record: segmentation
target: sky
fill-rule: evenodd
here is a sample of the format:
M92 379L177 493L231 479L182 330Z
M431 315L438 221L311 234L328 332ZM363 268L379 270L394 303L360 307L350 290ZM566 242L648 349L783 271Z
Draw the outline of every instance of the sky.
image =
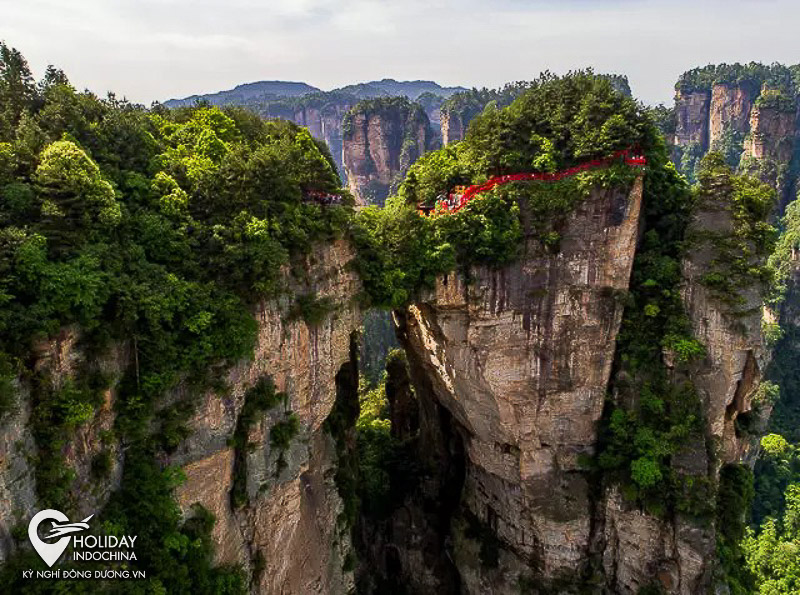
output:
M563 0L559 1L509 0L0 0L0 39L24 53L37 78L49 63L64 69L74 86L104 95L108 90L139 103L217 91L257 80L299 80L326 90L352 83L385 78L434 80L443 85L498 87L508 81L531 80L544 70L560 73L582 67L627 75L635 96L650 104L672 101L674 80L685 70L710 63L758 61L800 63L800 44L797 39L800 7L798 0Z

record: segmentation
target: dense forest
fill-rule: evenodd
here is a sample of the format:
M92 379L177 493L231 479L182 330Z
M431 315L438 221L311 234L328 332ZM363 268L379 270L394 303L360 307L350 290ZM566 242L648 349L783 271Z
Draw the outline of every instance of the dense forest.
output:
M347 236L357 248L356 268L365 286L361 301L366 307L397 308L410 304L443 273L478 266L499 267L517 258L522 242L534 238L542 252L558 252L560 222L593 187L629 187L636 174L622 165L581 174L552 185L519 183L498 187L453 216L424 216L417 209L457 185L480 183L494 175L524 171L552 172L635 145L647 154L644 227L618 343L619 368L631 382L614 389L639 394L641 407L609 404L604 416L600 451L586 466L623 489L626 498L659 517L681 512L703 523L718 523L721 567L733 593L796 593L800 579L800 457L793 414L777 407L776 432L763 439L764 462L773 471L754 486L750 471L741 465L725 467L716 503L705 477L678 473L670 462L682 443L699 432L699 401L690 382L673 383L660 355L674 352L676 369L703 355L703 346L693 337L679 292L681 262L693 245L687 231L694 208L710 200L724 200L736 215L732 234L719 240L720 257L702 282L735 309L737 289L786 281L786 255L796 244L798 214L790 208L781 239L767 221L775 192L755 178L734 173L721 155L713 152L698 164L695 187L672 166L668 148L650 112L619 89L620 81L586 72L544 77L491 95L481 92L453 96L444 106L475 113L464 141L427 154L416 162L385 208L369 207L355 213L327 148L304 128L233 107L147 108L75 90L64 73L51 66L37 83L21 53L0 44L0 416L13 412L18 377L34 386L32 419L37 497L41 507L73 510L72 473L61 454L65 438L93 416L110 381L90 362L76 379L56 388L31 365L36 343L72 326L80 328L86 353L99 354L116 340L131 344L134 356L118 387L114 436L125 448L122 483L98 517L107 533L139 535L139 564L148 571L147 585L108 586L109 591L139 593L246 593L250 580L240 568L212 565L214 515L200 508L186 521L172 496L182 471L159 462L186 438L192 399L162 399L179 385L196 388L214 385L227 365L252 354L257 326L252 307L260 300L283 297L310 324L325 307L312 297L290 295L283 274L320 243ZM391 373L379 387L362 387L362 412L356 425L359 486L345 495L353 510L381 511L393 504L385 488L411 467L404 444L392 440L385 412ZM23 549L0 570L0 585L5 592L47 592L46 583L19 583L20 569L41 567L32 552ZM267 384L255 387L234 441L243 439L250 417L280 398ZM99 480L108 475L110 453L102 453L91 465ZM324 206L308 198L317 192L342 195L342 204ZM273 439L279 444L297 429L290 414ZM717 75L700 72L680 84L694 87ZM99 586L73 583L72 592L96 592ZM744 517L755 494L754 522L747 527ZM393 352L386 366L391 370L403 356ZM777 238L778 256L765 265ZM764 401L777 399L768 385Z

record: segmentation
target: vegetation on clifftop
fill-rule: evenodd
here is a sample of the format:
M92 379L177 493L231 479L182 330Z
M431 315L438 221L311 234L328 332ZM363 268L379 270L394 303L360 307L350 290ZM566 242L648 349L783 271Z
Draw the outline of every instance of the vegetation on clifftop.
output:
M524 218L544 246L558 245L557 224L565 218L574 204L594 186L628 185L633 177L625 167L585 172L560 183L541 182L510 184L485 193L454 215L427 218L416 211L419 203L431 204L456 186L480 183L494 175L519 172L554 171L636 145L649 152L658 146L658 133L644 109L632 99L616 91L609 79L586 72L577 72L561 78L548 74L530 84L530 89L504 109L489 108L472 121L464 141L425 155L412 166L396 197L390 198L385 209L366 208L358 213L354 236L360 252L358 264L370 304L396 308L412 300L422 288L431 287L436 276L458 267L464 272L472 265L503 266L518 256L524 238L519 209L525 208Z
M348 206L323 207L303 198L306 191L337 191L341 185L327 148L304 129L286 122L266 122L241 109L200 107L149 111L111 96L105 99L73 89L64 73L50 67L43 80L36 84L22 55L0 43L0 375L0 405L7 416L15 410L8 398L9 378L20 377L32 386L32 429L37 449L35 464L39 507L73 511L72 471L65 466L63 448L78 428L93 419L103 393L115 380L102 375L95 357L112 342L128 346L132 358L114 388L116 417L113 438L125 447L122 486L98 518L118 533L139 534L143 550L139 567L147 572L147 588L159 592L241 593L247 584L234 569L212 569L209 532L214 521L201 511L184 523L172 495L177 475L156 461L182 443L196 395L217 378L226 365L251 353L256 331L251 304L286 292L281 268L311 251L313 244L343 234L353 213ZM87 362L75 377L59 384L30 367L35 343L70 327L78 329ZM6 592L24 592L16 574L4 573L0 581ZM162 397L182 382L185 396L165 408ZM278 441L282 446L293 425L290 415Z

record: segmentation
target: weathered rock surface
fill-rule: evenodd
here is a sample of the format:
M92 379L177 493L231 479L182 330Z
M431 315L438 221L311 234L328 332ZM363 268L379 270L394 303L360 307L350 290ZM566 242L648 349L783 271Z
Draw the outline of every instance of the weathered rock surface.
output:
M32 437L27 428L31 408L29 388L23 384L18 383L17 399L15 410L0 423L0 562L6 561L15 548L11 533L15 526L20 525L26 528L27 522L34 513L36 500L34 471L29 461L35 453L35 445Z
M350 190L359 205L376 204L381 205L402 179L410 166L423 154L432 147L434 137L427 117L421 107L406 101L399 101L395 98L375 107L370 103L357 104L348 116L344 136L344 165Z
M414 374L424 377L435 400L452 415L465 448L466 468L461 506L500 539L504 552L499 559L500 569L488 579L470 562L469 547L455 547L465 557L456 559L464 593L508 593L531 572L539 579L553 582L580 571L588 561L593 532L593 505L588 478L579 463L579 455L593 455L623 309L616 294L627 289L638 234L642 189L640 178L631 191L596 191L571 214L563 230L559 254L545 254L534 237L527 238L523 257L517 263L498 271L476 268L469 286L458 276L440 277L432 294L407 310L401 333Z
M730 86L722 84L717 84L712 87L710 103L709 134L710 146L720 140L725 130L730 129L742 134L748 133L749 128L750 112L752 104L750 91L740 86Z
M290 289L299 294L313 292L319 298L330 298L336 307L321 323L313 327L298 319L288 319L289 297L262 303L257 312L259 330L254 359L240 362L227 371L228 392L220 396L212 391L193 396L182 386L166 398L167 403L180 399L200 400L189 426L192 434L162 463L182 466L187 479L175 492L185 516L191 516L193 504L201 504L218 519L212 531L217 563L242 564L246 570L259 571L252 586L255 593L276 594L347 593L353 585L353 572L344 568L344 560L351 548L349 532L339 520L343 505L334 481L337 457L333 439L323 427L337 396L336 376L344 365L351 365L353 333L361 326L361 315L354 299L362 287L352 267L353 247L344 239L321 246L301 264L305 274L303 280L296 280L285 270ZM79 427L64 447L65 463L77 473L71 489L81 516L100 512L110 493L118 486L124 462L118 444L104 438L114 426L114 387L133 356L125 346L114 346L94 363L112 382L93 419ZM15 550L11 530L19 523L26 523L41 506L36 502L34 469L29 461L37 453L28 425L31 409L29 386L20 382L16 410L0 425L0 562ZM230 501L236 460L230 441L248 388L269 375L278 390L288 394L287 402L263 414L250 432L246 464L246 505L234 510ZM35 370L57 389L75 375L85 360L77 329L65 329L59 336L36 347ZM270 445L270 428L286 418L288 409L299 419L299 431L283 453ZM92 461L104 448L109 450L112 465L109 478L91 477Z
M360 289L360 282L348 265L353 256L349 243L341 241L320 248L307 265L310 287L319 298L330 297L338 308L317 327L310 327L301 320L286 321L286 305L278 302L264 303L258 313L259 333L254 360L240 363L228 372L229 396L222 397L208 392L191 423L192 434L172 460L184 467L188 479L178 490L178 499L187 515L196 501L216 514L218 521L214 531L217 561L241 563L252 570L260 558L266 563L254 587L255 592L269 594L346 593L353 583L352 572L343 571L343 562L350 548L349 534L337 522L342 506L333 477L337 458L332 439L322 427L336 399L335 375L350 359L351 334L361 325L360 313L351 301ZM279 453L270 446L269 428L284 416L282 404L265 414L248 437L253 449L247 456L247 504L238 510L231 510L230 492L233 482L233 450L226 445L235 428L246 390L263 376L271 376L277 389L288 393L287 407L300 419L300 431L284 454L285 466L278 466Z
M702 151L706 151L709 146L709 109L711 97L706 90L686 93L680 92L676 95L676 128L674 141L676 145L685 146L691 143L699 145Z
M781 164L788 164L792 157L795 139L797 118L794 112L783 111L773 108L755 107L750 114L750 124L751 134L745 143L745 155L757 159L769 159Z
M442 143L446 145L456 142L464 138L466 126L462 121L460 116L455 112L447 110L442 110L440 114L440 123L442 135Z

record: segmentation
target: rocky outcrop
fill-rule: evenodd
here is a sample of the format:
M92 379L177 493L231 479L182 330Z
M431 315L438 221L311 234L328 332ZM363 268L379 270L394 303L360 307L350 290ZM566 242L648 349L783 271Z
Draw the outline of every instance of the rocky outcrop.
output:
M340 176L344 178L345 172L343 157L343 143L342 122L345 115L354 103L346 100L340 101L333 100L318 105L310 103L297 108L291 118L295 123L308 128L313 137L324 141L328 145Z
M403 98L390 98L364 101L356 105L344 120L344 164L349 187L358 205L374 204L383 205L385 200L397 187L410 166L433 145L433 136L428 119L421 107Z
M758 177L776 188L779 197L778 214L795 198L796 173L792 167L796 152L800 106L793 97L793 91L784 88L776 89L754 77L744 79L739 83L717 83L702 87L677 91L675 99L676 128L674 138L675 148L673 158L679 169L693 181L700 159L710 150L720 151L731 166Z
M410 502L391 519L395 564L419 592L516 593L522 587L563 593L591 583L614 593L633 595L655 583L669 593L688 595L706 591L713 583L716 538L714 528L678 513L659 517L627 499L615 483L598 485L585 465L598 448L600 420L609 391L619 326L640 228L641 177L630 190L596 190L570 215L563 229L559 254L545 253L534 237L527 236L520 261L501 270L472 269L469 284L459 275L440 276L432 293L397 315L399 337L407 353L420 409L420 453L428 453L429 467L449 469L436 486L427 485L420 493L448 494L450 503L431 518L434 507ZM754 442L737 428L737 420L749 416L766 357L759 330L759 293L755 289L745 294L750 313L734 316L699 281L712 255L698 249L684 265L686 281L682 294L697 337L708 348L705 358L686 371L700 395L705 430L671 461L676 471L706 479L713 485L722 466L748 458ZM693 228L720 231L731 224L729 212L699 212ZM432 526L449 526L450 536L436 546ZM416 528L416 541L403 538L410 523ZM428 564L419 561L424 551Z
M760 332L762 294L759 287L740 288L736 295L744 299L735 312L703 283L703 277L719 254L717 242L699 240L733 233L733 217L724 201L707 201L697 211L688 233L696 242L683 264L682 296L694 335L705 347L705 356L691 366L687 374L700 398L704 427L703 436L688 441L684 449L673 458L672 467L678 472L700 478L707 477L716 485L722 466L751 459L758 440L740 428L752 424L751 416L769 417L769 408L754 411L753 401L761 381L767 354ZM712 585L716 547L715 528L709 524L698 523L678 511L668 520L655 518L627 502L615 487L605 497L603 520L606 545L603 554L603 567L616 593L635 593L652 579L669 593L691 594L705 592ZM671 369L674 355L664 352L665 361ZM679 382L684 379L673 369L672 374Z
M685 146L690 144L698 145L704 153L709 148L709 109L711 98L710 92L704 91L682 92L678 91L675 101L676 113L676 127L674 143L679 146Z
M712 87L710 103L709 132L709 141L712 146L722 139L724 132L729 129L744 135L749 131L750 113L752 102L751 93L749 89L739 86L732 86L721 84L716 84Z
M442 109L440 116L440 123L442 135L442 143L446 145L456 142L464 138L466 126L463 122L459 114L453 111Z
M719 257L718 248L714 242L706 241L698 244L683 264L684 286L682 292L695 337L706 347L705 359L695 367L691 377L703 402L708 437L717 447L718 464L722 465L744 459L752 445L746 436L740 436L736 426L737 418L751 413L753 397L760 383L769 352L764 345L761 332L763 289L759 284L738 288L737 296L742 301L734 309L706 286L702 281L713 261ZM713 234L712 238L734 233L734 220L728 206L720 200L710 204L706 202L697 213L688 233L694 235ZM709 459L704 466L712 464ZM761 411L767 416L770 411Z
M350 548L349 534L337 521L343 507L333 479L337 457L332 437L322 428L336 400L336 376L342 366L350 362L351 336L361 324L359 311L351 304L361 285L350 266L353 253L348 242L340 241L321 247L307 266L309 285L296 290L312 291L320 298L330 298L337 307L320 325L312 327L301 320L287 320L287 305L279 302L263 303L258 312L259 332L254 358L231 369L227 377L231 392L224 396L208 392L190 424L192 433L171 460L185 468L187 480L176 492L185 514L191 514L191 505L196 502L211 510L218 519L214 531L218 562L239 563L254 571L260 559L266 564L254 583L256 592L268 594L346 593L353 583L352 572L343 571L344 560ZM266 375L272 378L277 389L288 394L288 402L264 414L249 434L250 449L246 457L246 503L241 509L232 510L230 495L234 479L234 455L228 443L235 428L247 388ZM284 453L270 443L270 428L285 417L285 410L290 410L299 418L300 430Z
M750 113L750 125L751 133L745 143L745 155L759 160L769 159L779 164L788 164L792 158L795 141L797 116L795 112L769 107L757 107Z
M623 307L617 295L627 288L636 245L643 186L640 178L629 191L596 191L571 214L563 230L559 254L545 254L535 237L527 237L522 259L503 270L474 269L469 285L458 275L438 278L434 292L402 314L400 334L421 396L428 393L450 416L464 449L465 469L459 520L455 520L455 539L454 554L463 593L513 593L519 581L535 580L555 584L586 571L595 534L594 503L591 485L579 459L594 454ZM489 531L502 545L493 570L475 564L474 526L479 534Z

